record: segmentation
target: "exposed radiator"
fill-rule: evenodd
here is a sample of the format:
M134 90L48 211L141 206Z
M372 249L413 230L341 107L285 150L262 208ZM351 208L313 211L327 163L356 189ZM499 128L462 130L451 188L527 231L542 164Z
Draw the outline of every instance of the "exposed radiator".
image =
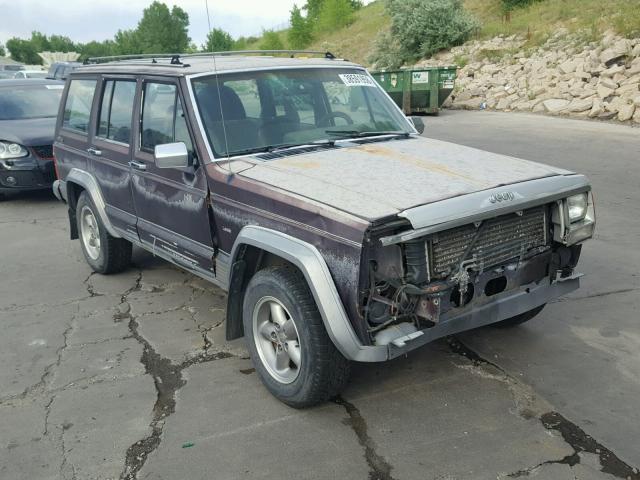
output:
M466 259L474 259L479 268L484 269L498 265L503 262L523 255L534 248L547 245L547 229L546 206L525 210L521 216L515 213L504 215L487 221L478 239ZM462 260L462 256L475 236L478 229L473 223L435 234L430 239L431 246L430 265L431 279L443 278L455 271Z

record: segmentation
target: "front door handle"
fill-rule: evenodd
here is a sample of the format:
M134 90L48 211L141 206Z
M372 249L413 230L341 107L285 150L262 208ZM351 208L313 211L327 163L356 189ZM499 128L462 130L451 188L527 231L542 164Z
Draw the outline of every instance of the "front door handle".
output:
M93 147L91 147L87 149L87 152L95 156L100 156L102 155L102 151Z
M137 170L142 171L146 171L147 169L147 165L144 163L136 161L132 161L128 162L129 166Z

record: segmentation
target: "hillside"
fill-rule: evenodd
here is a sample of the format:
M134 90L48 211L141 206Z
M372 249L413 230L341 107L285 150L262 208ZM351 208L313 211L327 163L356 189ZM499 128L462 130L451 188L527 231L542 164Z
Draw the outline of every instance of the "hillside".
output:
M503 21L500 0L465 0L465 7L481 21L481 28L476 36L476 40L488 39L500 35L518 35L527 39L522 48L533 48L544 44L556 31L561 30L571 34L579 31L585 42L598 39L610 30L626 38L640 37L640 0L545 0L512 12L510 22ZM329 33L320 35L309 48L331 51L344 58L368 65L368 58L372 51L376 35L390 26L390 19L384 7L384 0L377 0L359 10L355 16L355 21L348 27ZM286 31L281 31L281 37L286 45Z

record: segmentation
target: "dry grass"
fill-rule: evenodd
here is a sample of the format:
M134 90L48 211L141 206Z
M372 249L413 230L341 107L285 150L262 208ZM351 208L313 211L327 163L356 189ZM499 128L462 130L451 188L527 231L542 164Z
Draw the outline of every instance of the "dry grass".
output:
M362 8L356 12L354 21L349 27L327 34L313 42L309 48L330 51L340 57L346 58L357 63L368 64L367 59L371 53L375 39L379 32L389 28L390 21L384 7L384 1L379 0Z
M500 0L464 0L465 7L479 19L482 26L477 35L481 39L491 38L500 34L508 35L519 34L528 37L528 46L534 47L541 44L559 28L565 28L572 32L582 32L587 40L595 40L608 30L612 30L625 37L632 38L640 36L640 0L545 0L535 3L528 7L513 11L509 22L504 21ZM385 10L384 0L377 0L356 12L354 22L348 27L323 35L312 43L308 49L328 50L341 57L366 65L378 33L389 28L390 20ZM287 30L279 32L284 44L287 45ZM259 48L259 41L248 47Z
M612 30L623 36L630 38L640 36L640 0L546 0L534 3L528 7L512 11L510 22L505 22L499 0L465 0L465 5L482 23L479 38L488 38L501 34L519 34L527 36L530 45L534 46L542 43L559 28L565 28L572 32L582 32L587 39L597 39L604 31Z

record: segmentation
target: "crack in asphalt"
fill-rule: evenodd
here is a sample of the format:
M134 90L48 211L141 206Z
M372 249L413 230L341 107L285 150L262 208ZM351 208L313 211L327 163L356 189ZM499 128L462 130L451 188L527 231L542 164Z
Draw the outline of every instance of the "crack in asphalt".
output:
M365 458L370 470L369 473L369 480L395 480L391 473L392 467L381 455L377 453L375 443L368 433L368 428L365 420L357 407L340 396L336 396L333 400L337 405L344 407L348 415L348 419L345 419L345 424L351 427L355 433L360 444L365 449Z
M526 419L536 416L546 430L559 432L564 441L573 449L573 453L561 459L542 462L532 467L516 471L506 476L513 478L529 476L545 465L552 464L562 464L572 467L581 462L580 452L590 453L598 456L602 472L627 480L640 480L640 471L621 460L616 454L589 435L577 425L569 420L557 411L549 411L540 415L533 415L529 409L519 412ZM519 380L514 378L498 365L482 357L454 336L447 338L447 342L452 352L469 360L477 367L490 366L498 370L514 384L521 384Z
M140 361L145 366L145 372L153 378L157 396L152 413L152 419L150 423L151 433L146 437L136 442L127 449L124 468L120 479L131 480L136 479L138 473L144 465L149 455L159 447L166 419L175 412L176 404L176 393L187 383L182 374L184 369L194 365L232 357L235 356L228 352L214 352L210 353L205 350L202 354L193 357L177 365L172 363L168 358L162 357L144 337L138 331L139 326L136 316L132 314L130 306L121 310L114 317L114 321L121 321L128 317L130 334L143 346L143 353ZM141 290L142 271L140 271L135 286L125 292L121 298L121 305L128 304L127 298L132 292Z
M76 314L74 314L67 324L65 329L62 334L63 338L63 343L56 351L56 357L54 361L45 367L39 381L32 385L24 389L21 393L4 397L0 397L0 405L1 405L14 400L22 400L31 395L44 392L49 377L55 368L60 366L62 359L63 352L69 347L69 337L71 333L75 328Z

